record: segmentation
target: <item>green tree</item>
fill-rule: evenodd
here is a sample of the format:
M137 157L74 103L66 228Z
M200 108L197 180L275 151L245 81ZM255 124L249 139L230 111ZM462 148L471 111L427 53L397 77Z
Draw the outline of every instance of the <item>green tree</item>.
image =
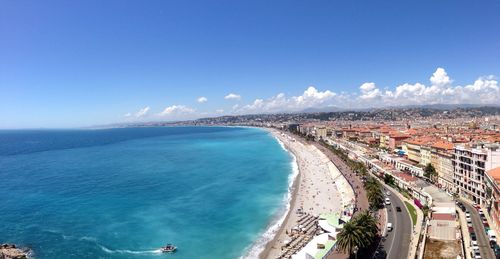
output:
M424 176L431 180L432 181L434 181L437 175L437 173L434 167L431 163L428 163L424 169Z
M355 248L361 249L368 247L373 243L375 239L378 234L378 228L376 219L367 211L366 211L359 214L352 218L349 222L345 223L342 230L338 233L337 238L337 247L342 251L351 255Z
M363 227L359 226L354 221L350 221L345 223L342 230L337 234L337 247L342 251L351 255L356 247L361 247L359 246L367 241L364 240L366 237L363 231L364 231Z
M384 174L384 183L389 185L394 186L395 182L395 180L393 176L389 174Z
M367 192L379 190L380 188L380 184L376 179L372 177L368 177L365 183L364 184L365 189Z
M364 211L356 216L354 219L355 223L359 226L363 226L364 232L367 236L366 237L370 243L366 245L370 245L375 239L375 238L378 234L379 228L378 229L377 221L369 211Z
M371 210L375 210L379 208L384 201L384 197L385 198L381 190L380 189L376 191L371 191L367 192L367 196L370 207Z
M384 196L382 191L381 189L381 185L375 178L371 177L369 177L365 183L364 187L366 191L368 200L370 205L370 209L374 210L380 207L384 200Z

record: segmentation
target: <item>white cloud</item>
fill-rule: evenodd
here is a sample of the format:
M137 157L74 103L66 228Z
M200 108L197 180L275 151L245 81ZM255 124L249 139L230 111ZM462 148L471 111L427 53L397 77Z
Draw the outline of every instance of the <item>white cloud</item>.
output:
M224 97L224 99L229 100L239 100L241 99L241 95L236 94L232 93L229 94Z
M400 84L395 87L378 87L375 82L367 82L360 85L358 91L336 93L329 90L319 90L313 86L309 86L302 94L294 96L288 96L283 92L269 98L256 98L252 103L244 104L238 103L225 109L218 109L211 112L203 111L199 112L189 107L182 105L174 105L167 107L156 116L171 119L180 119L195 118L201 115L217 115L229 113L236 114L289 112L297 112L312 108L338 107L343 108L360 108L413 105L432 104L498 104L500 97L500 86L496 78L492 76L480 77L473 82L462 86L456 85L443 68L438 68L430 75L428 84L417 82ZM140 118L146 116L150 110L149 107L145 107L134 113L127 113L124 117L133 118ZM233 92L223 97L228 100L240 100L241 96ZM196 100L201 103L206 102L207 98L202 96Z
M437 68L437 69L430 78L430 80L431 84L435 86L442 87L449 85L453 82L452 81L449 77L444 69L440 67Z
M233 112L238 114L255 113L288 112L300 111L310 108L336 107L345 108L359 108L393 106L436 104L498 104L500 97L500 85L494 76L480 77L471 84L454 86L453 81L443 68L437 68L429 79L430 83L429 85L422 83L403 83L393 88L387 87L383 89L379 88L374 82L367 82L362 84L357 92L342 92L338 94L329 90L319 91L315 87L311 86L304 91L302 95L289 97L282 93L267 99L259 98L255 99L252 103L245 105L237 105L233 106Z
M150 109L150 107L148 106L146 107L145 107L141 109L137 112L135 113L135 117L139 118L142 117L146 116Z
M360 94L359 98L363 107L384 106L393 105L397 106L406 105L441 104L496 104L500 98L500 92L498 83L493 76L483 77L478 78L474 83L464 86L452 86L453 81L443 68L437 68L429 79L430 83L429 87L421 83L405 83L398 86L393 90L387 90L383 91L376 87L375 83L365 83L360 86Z
M157 115L163 116L176 115L191 114L195 112L195 110L186 106L182 105L173 105L168 107L167 107L161 112Z
M202 96L202 97L197 98L197 102L200 103L204 103L208 101L208 99L207 98Z
M337 96L337 94L328 90L324 91L318 91L314 86L310 86L299 96L295 96L287 97L284 93L280 93L277 95L266 100L262 99L255 99L253 103L240 107L233 107L238 113L259 112L272 112L295 111L300 111L304 109L316 107L324 107L332 105L331 101Z
M133 113L129 113L131 112L125 114L124 116L128 118L132 117L139 118L145 117L148 113L150 109L150 107L148 106L143 108L142 108L138 111L132 114Z
M359 98L366 100L374 99L379 97L382 95L381 91L377 88L376 87L375 83L371 82L369 82L362 84L360 87L361 94Z

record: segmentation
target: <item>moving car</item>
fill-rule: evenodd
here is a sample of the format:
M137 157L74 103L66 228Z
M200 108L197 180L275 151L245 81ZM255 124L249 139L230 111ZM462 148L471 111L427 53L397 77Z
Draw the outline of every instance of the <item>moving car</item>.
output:
M387 229L388 231L392 231L393 228L392 223L389 222L387 225Z
M401 207L397 206L396 209L397 212L401 212Z

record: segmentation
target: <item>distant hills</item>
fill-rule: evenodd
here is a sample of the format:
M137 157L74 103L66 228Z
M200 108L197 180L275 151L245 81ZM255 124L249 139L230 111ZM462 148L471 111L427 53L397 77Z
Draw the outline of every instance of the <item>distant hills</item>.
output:
M145 127L183 125L203 125L208 124L212 125L223 124L242 124L254 121L280 122L291 121L296 121L319 120L323 121L330 120L350 120L354 121L361 120L367 121L371 120L382 121L413 120L420 118L452 119L459 118L474 118L488 116L495 116L500 115L500 105L453 104L433 104L431 105L413 105L392 107L376 108L354 109L343 109L334 107L307 109L300 112L254 114L236 115L226 115L222 116L201 118L193 120L178 121L172 122L159 121L141 122L118 123L100 126L95 126L91 128Z
M365 111L384 110L391 109L389 110L412 109L418 108L425 109L447 110L451 110L461 108L468 108L491 107L500 107L500 104L496 105L472 104L428 104L424 105L415 105L393 106L376 107L362 108L351 108L347 109L334 106L334 107L310 108L304 109L299 113L310 113L331 112L354 111Z

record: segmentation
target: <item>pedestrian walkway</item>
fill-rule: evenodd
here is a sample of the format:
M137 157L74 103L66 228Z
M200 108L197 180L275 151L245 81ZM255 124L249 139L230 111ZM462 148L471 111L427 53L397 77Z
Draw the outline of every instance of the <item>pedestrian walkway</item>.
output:
M343 175L348 182L352 187L355 192L355 200L356 208L353 216L359 211L363 211L368 209L369 205L367 197L363 185L361 178L353 172L351 168L341 159L337 156L330 150L319 143L315 142L314 141L314 145L326 155L330 159ZM330 259L347 258L350 256L340 251L337 250L329 256Z

